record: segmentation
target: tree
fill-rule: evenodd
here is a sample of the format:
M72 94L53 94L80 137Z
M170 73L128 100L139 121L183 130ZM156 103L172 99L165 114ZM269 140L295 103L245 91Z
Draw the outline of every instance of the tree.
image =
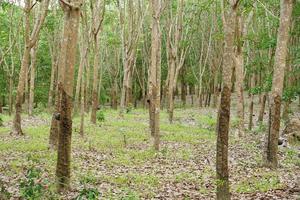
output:
M141 1L136 1L128 0L128 12L128 16L126 16L126 3L127 1L123 1L124 5L123 6L120 0L118 2L120 25L121 30L122 52L123 74L123 79L121 91L121 97L120 104L121 110L120 114L122 115L126 107L128 107L132 102L132 75L134 70L134 66L136 58L136 52L138 43L142 29L142 26L144 22L145 14L142 14L141 5ZM126 22L128 19L128 26L126 29Z
M30 13L35 4L32 5L31 0L26 0L24 9L25 15L25 35L24 33L25 41L24 51L23 55L21 67L19 75L19 79L16 98L15 109L15 113L13 125L13 129L12 133L18 135L24 135L24 134L21 127L21 117L22 101L23 97L26 78L26 75L28 71L30 57L30 53L31 49L35 46L38 40L40 31L43 23L47 14L49 2L49 0L45 0L42 2L41 11L36 21L35 22L32 32L30 34Z
M105 1L96 1L96 6L94 9L93 1L91 1L92 21L92 35L94 47L94 51L93 76L92 100L92 104L91 121L92 123L96 124L96 113L98 109L98 101L99 95L98 91L99 91L98 87L99 83L99 71L100 67L99 62L99 53L100 55L99 46L99 35L104 17L105 5ZM97 11L102 10L99 12Z
M174 94L177 83L178 75L184 64L185 58L190 46L189 43L182 48L180 48L181 43L188 41L186 34L183 34L183 27L184 9L184 5L185 5L183 0L177 0L177 10L175 20L172 20L172 1L169 2L169 10L167 34L167 42L166 46L168 58L168 74L166 84L167 84L168 104L169 122L171 123L173 122L174 104Z
M61 0L60 4L64 13L64 26L61 47L60 55L61 55L59 63L60 68L59 89L60 100L60 105L59 112L60 110L59 132L57 162L56 172L58 187L58 191L62 191L69 188L70 183L71 165L71 148L72 126L72 106L73 90L74 72L76 51L78 32L80 13L80 9L82 2L79 0L75 0L68 2Z
M34 96L35 78L36 59L37 53L37 45L35 45L31 50L30 55L31 59L30 66L30 80L29 97L28 113L31 117L33 114L33 110Z
M244 90L244 86L243 88L244 80L244 58L243 54L244 46L244 37L246 37L248 30L248 26L253 16L253 9L252 9L247 18L245 22L244 21L243 17L241 14L237 14L236 19L237 23L236 30L236 39L237 47L235 53L234 61L235 65L237 93L237 99L238 97L237 106L237 112L239 120L239 136L243 136L245 127L244 126L244 94L243 96ZM252 117L252 113L251 116L249 117ZM250 108L252 104L251 103Z
M154 148L159 151L160 137L159 123L160 103L160 99L161 65L161 40L160 23L160 19L162 8L162 4L160 0L151 0L152 16L152 22L151 57L151 64L149 70L149 98L150 104L149 108L150 118L150 124L151 134L154 138Z
M270 99L269 124L269 129L266 135L264 155L263 156L265 165L271 168L277 168L278 164L277 154L278 150L278 143L280 124L280 115L282 94L283 90L284 76L286 65L286 61L288 49L289 33L291 22L292 15L293 5L294 0L281 0L280 9L280 21L277 38L277 43L275 55L274 71L272 85L272 89Z
M235 22L239 0L231 1L229 2L230 9L226 10L224 0L222 0L222 17L224 33L224 44L225 42L223 57L223 65L222 72L223 82L221 94L221 99L218 113L217 134L216 166L217 180L217 199L223 200L224 199L230 199L229 186L228 158L228 137L230 117L231 90L231 76L233 67L234 45L234 40Z

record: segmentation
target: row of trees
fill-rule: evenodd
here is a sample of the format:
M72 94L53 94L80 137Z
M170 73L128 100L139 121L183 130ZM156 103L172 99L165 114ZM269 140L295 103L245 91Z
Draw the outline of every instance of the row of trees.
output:
M108 101L115 110L120 104L120 115L124 117L124 112L134 106L141 105L149 108L150 128L154 141L154 149L159 150L160 139L159 126L159 116L161 108L167 107L170 124L174 119L175 98L180 93L183 106L185 105L187 94L191 95L192 105L196 94L199 107L206 106L219 107L217 131L217 178L220 182L217 192L218 199L229 198L228 163L228 139L230 115L231 93L237 91L237 113L239 120L239 137L245 134L245 91L249 92L249 116L248 129L252 129L254 96L259 94L261 106L258 121L262 123L267 99L270 105L269 131L266 135L264 155L266 166L277 168L277 141L279 136L281 101L284 100L284 116L288 112L291 102L299 93L299 20L296 16L300 11L299 3L292 0L271 1L267 3L259 1L242 1L236 0L210 1L159 0L143 1L124 0L112 1L92 0L85 2L78 0L62 0L58 2L47 0L38 1L27 0L23 2L1 3L0 24L1 31L0 36L1 94L0 105L6 105L10 114L15 103L13 129L12 134L23 135L21 124L22 103L29 115L34 115L34 102L46 105L53 114L50 133L50 147L58 149L57 175L60 189L68 188L70 176L72 121L72 113L80 112L81 120L80 133L84 136L84 113L90 113L90 122L96 124L96 114L100 104L105 105ZM17 99L13 102L13 95Z

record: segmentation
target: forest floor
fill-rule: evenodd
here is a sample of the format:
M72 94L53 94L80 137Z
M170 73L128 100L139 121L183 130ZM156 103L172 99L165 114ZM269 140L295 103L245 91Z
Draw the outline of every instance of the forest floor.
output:
M81 137L78 132L80 116L75 116L73 125L72 152L72 170L71 191L61 196L55 193L55 182L56 152L48 149L48 140L51 115L43 113L38 114L33 118L23 115L25 137L14 137L9 135L12 118L3 114L4 127L0 127L0 199L18 199L27 195L34 195L35 199L73 199L81 195L100 193L102 199L121 199L125 200L146 199L168 199L172 200L183 199L215 199L215 162L216 136L215 132L216 118L216 109L202 109L189 108L175 110L175 119L173 124L168 123L166 111L161 112L161 151L155 152L152 148L152 142L149 134L148 111L140 109L133 110L122 118L119 117L118 112L108 109L104 111L105 121L92 126L88 121L90 116L86 116L85 136ZM236 137L237 118L232 117L231 124L229 153L230 179L232 199L299 199L300 161L298 147L279 147L280 167L275 171L262 167L262 142L266 129L266 125L255 126L253 130L246 133L243 138Z

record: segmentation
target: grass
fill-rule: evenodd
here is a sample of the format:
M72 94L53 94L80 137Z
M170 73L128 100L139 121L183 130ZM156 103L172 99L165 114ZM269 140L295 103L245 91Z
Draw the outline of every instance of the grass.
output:
M235 184L234 190L239 193L244 193L263 192L267 192L268 190L275 189L280 189L284 187L284 185L280 183L280 181L278 176L276 173L272 173L266 172L267 173L262 173L260 176L250 177L242 181L240 181L236 186Z
M215 132L216 118L210 113L204 115L194 109L176 109L176 119L173 124L169 124L167 112L163 111L161 115L161 148L160 152L153 151L152 141L149 131L147 110L136 109L124 114L124 118L120 117L118 111L103 109L104 121L95 125L89 123L89 115L85 119L85 134L83 138L78 134L80 119L78 115L74 115L73 126L72 149L72 180L73 186L78 193L84 186L96 188L105 199L120 199L129 200L154 198L157 194L168 190L169 184L173 187L182 187L181 191L186 191L186 186L197 188L195 193L203 195L214 193L215 185L214 179L215 175L214 157L216 136ZM24 174L29 167L38 167L48 172L42 176L50 181L48 187L52 194L55 189L55 178L56 152L48 150L49 125L36 123L24 124L24 131L27 137L13 138L9 136L10 127L0 127L0 158L5 160L6 174L8 178L12 177L16 174ZM259 173L246 179L241 179L232 188L234 193L262 192L283 187L275 173ZM255 152L258 148L252 143L241 143L243 149L247 152ZM296 152L285 152L288 162L292 167L295 163ZM50 121L51 114L41 113L35 118ZM13 118L3 115L4 123L10 122ZM183 192L184 199L196 199ZM17 179L10 182L11 186L19 184ZM194 120L195 124L190 124L183 119L189 119ZM236 120L233 119L231 127L235 127ZM234 144L239 144L240 140L233 140ZM247 165L247 161L240 164ZM208 165L206 160L210 160Z

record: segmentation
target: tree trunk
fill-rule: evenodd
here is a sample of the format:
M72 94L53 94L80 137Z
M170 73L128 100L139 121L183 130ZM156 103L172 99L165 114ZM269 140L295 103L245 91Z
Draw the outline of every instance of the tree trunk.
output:
M159 26L160 26L161 4L161 0L151 0L152 10L152 31L151 36L152 34L151 41L151 65L149 71L149 90L150 106L149 106L151 134L154 138L154 149L158 151L160 143L160 129L159 125L160 111L160 103L161 77L160 79L161 73L161 34Z
M175 89L173 84L175 69L175 59L176 58L171 58L169 69L170 70L169 75L168 92L168 99L167 97L168 102L168 106L169 122L172 123L173 123L174 107L174 89ZM173 57L173 55L171 56Z
M270 98L270 114L269 119L270 123L269 126L269 130L266 136L264 156L265 165L272 168L277 168L278 164L277 151L278 153L278 143L280 124L280 116L281 100L283 89L284 75L286 64L289 36L289 32L293 7L293 0L281 0L280 17L280 23L278 31L276 51L275 56L274 71L272 85L272 90Z
M261 123L263 122L264 115L265 111L265 107L267 98L267 93L264 93L262 99L261 105L258 118L258 122Z
M25 38L25 46L24 50L23 55L20 72L19 75L19 79L17 89L16 99L15 108L15 114L13 124L13 132L11 133L18 135L24 135L24 134L21 127L21 115L23 98L25 85L25 79L29 64L30 54L30 48L31 50L30 43L30 13L29 11L31 4L30 0L27 0L25 4L25 34L24 32Z
M56 95L55 96L55 109L53 113L51 122L49 138L49 145L50 149L57 149L58 143L59 121L60 115L59 111L60 105L60 96L58 88L58 83L56 83L56 87L55 91Z
M31 50L31 56L30 73L30 82L29 99L29 108L28 112L29 116L31 116L33 115L33 111L34 95L35 79L35 74L36 58L37 50L37 46L35 45Z
M186 105L186 101L187 91L187 84L183 81L181 84L181 99L183 107L187 106Z
M91 123L96 124L96 113L98 109L99 97L98 89L99 79L99 68L100 70L99 59L100 55L99 48L99 34L102 24L104 15L105 5L105 1L102 1L102 4L100 3L101 1L98 1L96 5L96 9L92 8L93 21L92 34L94 42L94 54L95 52L94 59L94 63L93 78L92 99L92 100Z
M55 78L57 74L57 63L56 59L52 59L51 71L50 84L48 98L48 109L50 110L53 105L53 99L55 92Z
M81 98L80 101L80 105L79 102L79 94L81 94L80 90L81 90L82 87L80 86L82 85L81 82L82 81L81 79L83 76L83 70L85 62L85 60L87 56L88 46L87 44L88 42L84 40L82 42L81 52L79 68L78 73L76 87L75 93L74 108L74 113L78 112L77 111L78 106L81 105ZM85 31L84 29L83 31Z
M89 31L87 27L86 21L83 21L82 24L81 29L80 45L80 61L77 78L75 93L74 108L74 112L75 114L78 110L79 107L81 111L81 97L79 101L79 97L81 94L82 84L81 84L83 76L85 66L87 62L86 60L88 59L88 51L90 40L89 35ZM84 92L85 88L85 86L83 89ZM83 95L83 99L84 97L86 95ZM87 20L85 17L84 20ZM86 15L86 13L83 14Z
M61 3L62 8L64 12L64 27L62 45L60 55L62 55L60 59L60 66L59 91L61 97L60 102L60 112L58 149L56 174L58 186L58 191L63 191L69 188L70 184L71 164L71 148L72 126L72 107L73 89L75 61L77 41L80 13L80 7L76 7L81 2L75 0L68 3L71 5L68 5Z
M30 53L31 48L36 44L39 37L40 30L48 11L49 0L47 0L43 1L41 5L40 12L36 21L35 22L32 32L30 36L30 18L31 2L30 0L26 0L25 2L25 6L24 10L25 14L25 44L23 56L21 64L21 67L19 75L19 80L17 90L16 100L15 107L15 115L13 123L13 132L11 133L18 135L25 135L22 131L21 124L21 114L23 98L25 85L27 74L29 65Z
M244 98L243 91L244 93L243 84L243 79L244 75L243 70L243 57L242 52L236 56L236 65L235 63L236 69L236 79L237 97L237 113L239 120L239 136L243 136L245 127L244 126Z
M81 78L80 76L81 80L81 89L80 96L81 94L80 101L80 135L83 136L84 136L84 113L85 115L84 110L84 98L85 90L84 92L85 86L85 79L84 70L85 70L83 66L83 70Z
M85 112L88 113L90 108L90 68L89 59L87 59L86 62L86 77L85 92Z
M8 102L9 106L8 104L9 108L9 115L11 116L13 109L13 76L11 75L9 75L9 93L8 100L9 98Z
M217 184L217 189L216 196L218 200L225 200L230 199L229 184L228 159L228 137L230 118L231 89L232 84L231 82L231 78L233 66L234 46L234 36L235 24L236 10L238 6L238 1L231 5L230 11L223 10L222 15L224 31L225 36L224 39L225 44L224 48L223 59L223 71L222 69L223 82L221 95L221 99L219 108L217 126L217 139L216 162Z
M113 84L112 88L113 87L111 91L111 104L112 108L116 110L118 106L117 97L117 89L118 87L117 82L115 79Z
M99 53L98 40L97 36L94 36L94 48L95 52L94 59L94 63L93 80L92 98L92 107L91 118L91 122L94 124L96 124L96 113L98 109L98 87L99 77L98 79L99 71Z
M250 96L249 111L249 120L248 129L251 130L252 130L253 124L253 117L254 101L254 95L251 91ZM255 86L255 75L253 74L252 73L251 78L250 89L253 89Z
M21 114L23 97L25 84L25 74L27 71L29 65L30 51L30 47L27 45L26 44L24 51L21 67L21 68L19 76L19 80L17 90L15 108L15 113L13 127L13 134L20 135L24 135L24 134L21 127Z

